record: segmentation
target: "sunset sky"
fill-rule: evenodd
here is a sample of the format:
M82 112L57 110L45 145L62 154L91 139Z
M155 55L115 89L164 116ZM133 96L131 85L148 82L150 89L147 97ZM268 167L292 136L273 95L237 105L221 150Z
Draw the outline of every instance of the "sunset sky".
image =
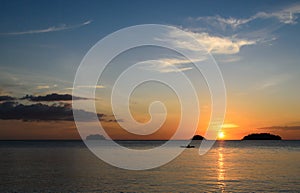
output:
M0 140L7 139L80 139L72 118L71 98L74 76L82 59L90 48L99 40L117 30L134 25L143 24L162 24L175 26L189 33L204 44L218 64L223 76L227 93L227 110L225 120L220 137L229 140L241 139L246 134L268 132L279 135L284 139L300 139L300 62L300 23L300 3L296 1L165 1L94 1L0 1ZM133 50L117 58L113 61L96 88L96 106L101 122L110 136L115 139L167 139L174 133L180 117L180 110L177 98L174 93L161 85L153 83L143 85L132 94L130 105L133 116L139 122L149 121L148 105L155 100L160 100L165 103L168 113L166 121L160 130L149 136L138 136L130 134L121 129L111 111L109 95L116 77L124 68L125 64L130 64L135 56L144 56L150 53L162 58L159 64L149 70L166 74L179 73L169 68L168 64L180 65L180 70L192 77L199 97L201 114L197 134L204 135L211 113L211 103L208 90L203 78L190 65L170 52L163 58L159 49L146 48L139 50ZM91 100L76 95L75 100ZM85 109L86 116L90 114Z

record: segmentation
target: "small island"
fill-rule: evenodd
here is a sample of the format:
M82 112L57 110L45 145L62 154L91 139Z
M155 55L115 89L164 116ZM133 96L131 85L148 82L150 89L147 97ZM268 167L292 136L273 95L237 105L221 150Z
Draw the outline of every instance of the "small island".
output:
M242 140L279 140L283 139L278 135L274 135L269 133L253 133L255 134L250 134L244 137Z
M192 140L204 140L206 139L202 136L200 135L196 135L194 136L193 136Z

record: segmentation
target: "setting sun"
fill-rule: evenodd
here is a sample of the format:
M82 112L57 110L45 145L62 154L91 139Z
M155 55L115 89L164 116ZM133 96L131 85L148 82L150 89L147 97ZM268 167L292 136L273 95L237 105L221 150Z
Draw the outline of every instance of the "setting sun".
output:
M220 131L218 134L218 138L221 139L223 139L225 137L224 132Z

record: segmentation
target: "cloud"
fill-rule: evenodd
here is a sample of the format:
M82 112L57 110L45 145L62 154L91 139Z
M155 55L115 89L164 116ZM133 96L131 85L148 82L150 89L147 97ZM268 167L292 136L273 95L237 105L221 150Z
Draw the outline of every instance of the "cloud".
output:
M296 4L273 12L259 12L247 18L237 18L231 17L225 18L218 15L214 16L199 17L195 18L189 17L188 20L191 21L197 21L204 22L212 26L220 28L224 30L228 29L228 27L232 29L236 29L248 23L258 19L275 19L279 22L285 24L297 24L298 14L300 14L300 5Z
M15 102L5 102L0 104L0 119L5 120L12 120L35 121L73 121L73 111L77 111L78 114L80 114L80 121L98 121L93 119L94 113L81 110L72 109L70 104L66 104L58 103L60 104L47 105L39 103L36 104L26 105ZM103 114L96 114L100 121L110 122L115 121L112 119L108 119L112 116Z
M222 128L225 128L223 129L228 128L237 128L240 126L232 123L224 123L222 126Z
M232 55L230 56L232 57L225 57L219 58L215 58L217 61L225 63L232 63L240 61L242 58L240 56Z
M253 20L258 19L265 19L274 18L278 20L280 22L286 24L297 24L298 14L300 14L300 5L293 5L275 12L268 12L270 13L264 12L260 12L249 18Z
M82 23L74 25L68 25L64 24L59 26L53 26L43 29L31 30L16 32L0 33L0 35L19 35L36 34L45 33L61 31L74 29L82 27L90 24L91 22L92 24L92 20L89 20Z
M189 21L201 21L211 25L215 27L218 27L224 30L229 26L230 27L234 29L235 29L241 25L245 24L251 21L252 20L251 18L245 19L240 19L232 17L226 18L224 18L218 15L214 16L210 16L193 18L191 17L188 18Z
M73 84L71 82L63 80L56 77L48 76L44 74L30 72L20 68L9 67L1 66L0 69L0 89L2 88L6 90L0 91L0 95L9 95L22 96L28 93L29 91L37 93L41 93L41 91L48 91L47 94L51 92L56 92L60 91L63 92L63 88L68 87ZM49 86L49 90L46 87L42 88L44 86ZM40 81L37 84L37 78Z
M207 48L209 52L216 54L235 54L239 52L240 52L241 47L245 46L257 44L255 40L238 39L239 38L229 37L222 37L212 36L206 33L200 33L202 34L197 33L199 34L194 34L199 42L201 42Z
M163 59L154 60L150 60L139 62L139 65L140 63L142 69L146 70L155 71L162 73L179 72L185 71L193 69L191 66L189 66L187 67L186 65L192 64L192 61L186 59L178 58L161 58Z
M6 101L15 100L15 98L7 95L3 96L0 96L0 101Z
M39 90L42 89L49 89L51 87L47 85L40 85L35 88Z
M215 54L234 54L238 53L243 46L247 46L256 44L258 42L255 40L251 40L240 38L235 37L237 36L227 37L215 36L205 32L195 32L191 31L188 29L184 29L185 32L189 34L193 37L202 45L206 48L208 52ZM182 33L178 31L172 31L169 35L170 37L178 39L176 40L178 41L173 41L173 44L178 47L182 49L186 49L194 51L199 51L199 48L200 49L204 50L195 45L191 45L190 43L185 40L185 34Z
M270 88L275 87L290 79L290 74L282 74L269 78L266 80L262 82L261 81L257 84L256 89L259 90L269 89Z
M281 130L285 131L289 130L290 131L294 130L296 131L300 131L300 126L296 125L297 126L276 126L266 127L258 128L256 129L269 130Z
M82 85L80 86L75 87L81 89L86 89L84 88L89 89L89 88L102 89L106 87L102 85L94 85L96 86L90 85ZM64 89L68 90L72 90L75 88L71 87L69 87Z
M105 86L101 85L94 85L96 86L90 85L84 85L82 86L78 86L78 88L94 88L98 89L105 88Z
M43 96L39 96L27 95L21 98L23 100L28 100L36 102L40 102L45 101L45 102L56 101L69 101L73 99L74 100L83 100L88 98L84 98L75 96L71 97L73 96L69 94L61 94L53 93Z

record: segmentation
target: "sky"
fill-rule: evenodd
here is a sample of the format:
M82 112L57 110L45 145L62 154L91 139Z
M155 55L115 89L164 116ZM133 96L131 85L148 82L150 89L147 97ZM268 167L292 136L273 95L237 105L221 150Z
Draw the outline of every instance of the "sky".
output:
M240 139L250 133L261 133L266 132L280 135L284 139L300 139L300 103L299 99L300 65L299 43L300 21L300 3L296 1L185 1L88 1L1 1L0 6L0 139L80 139L72 117L71 98L73 83L76 71L85 55L94 44L109 34L126 27L142 24L161 24L175 26L192 35L206 47L217 63L222 73L227 93L227 103L225 120L222 130L225 139L232 140ZM180 115L180 106L174 93L160 84L150 83L139 87L132 95L130 105L133 117L141 123L149 120L148 106L155 100L162 100L169 112L160 130L148 136L139 136L131 134L122 129L111 111L110 94L116 76L134 61L136 56L147 57L148 52L160 60L152 66L144 62L145 70L171 76L179 72L171 70L170 65L179 66L181 71L189 75L196 86L200 102L199 108L201 113L197 134L205 135L211 112L211 103L208 90L203 77L195 72L193 66L173 52L150 47L137 50L132 50L122 54L113 61L96 88L96 105L98 116L108 135L115 139L167 139L173 135L178 124ZM96 120L89 120L89 111L85 109L73 109L84 113L86 125ZM74 100L87 101L91 99L77 96Z

